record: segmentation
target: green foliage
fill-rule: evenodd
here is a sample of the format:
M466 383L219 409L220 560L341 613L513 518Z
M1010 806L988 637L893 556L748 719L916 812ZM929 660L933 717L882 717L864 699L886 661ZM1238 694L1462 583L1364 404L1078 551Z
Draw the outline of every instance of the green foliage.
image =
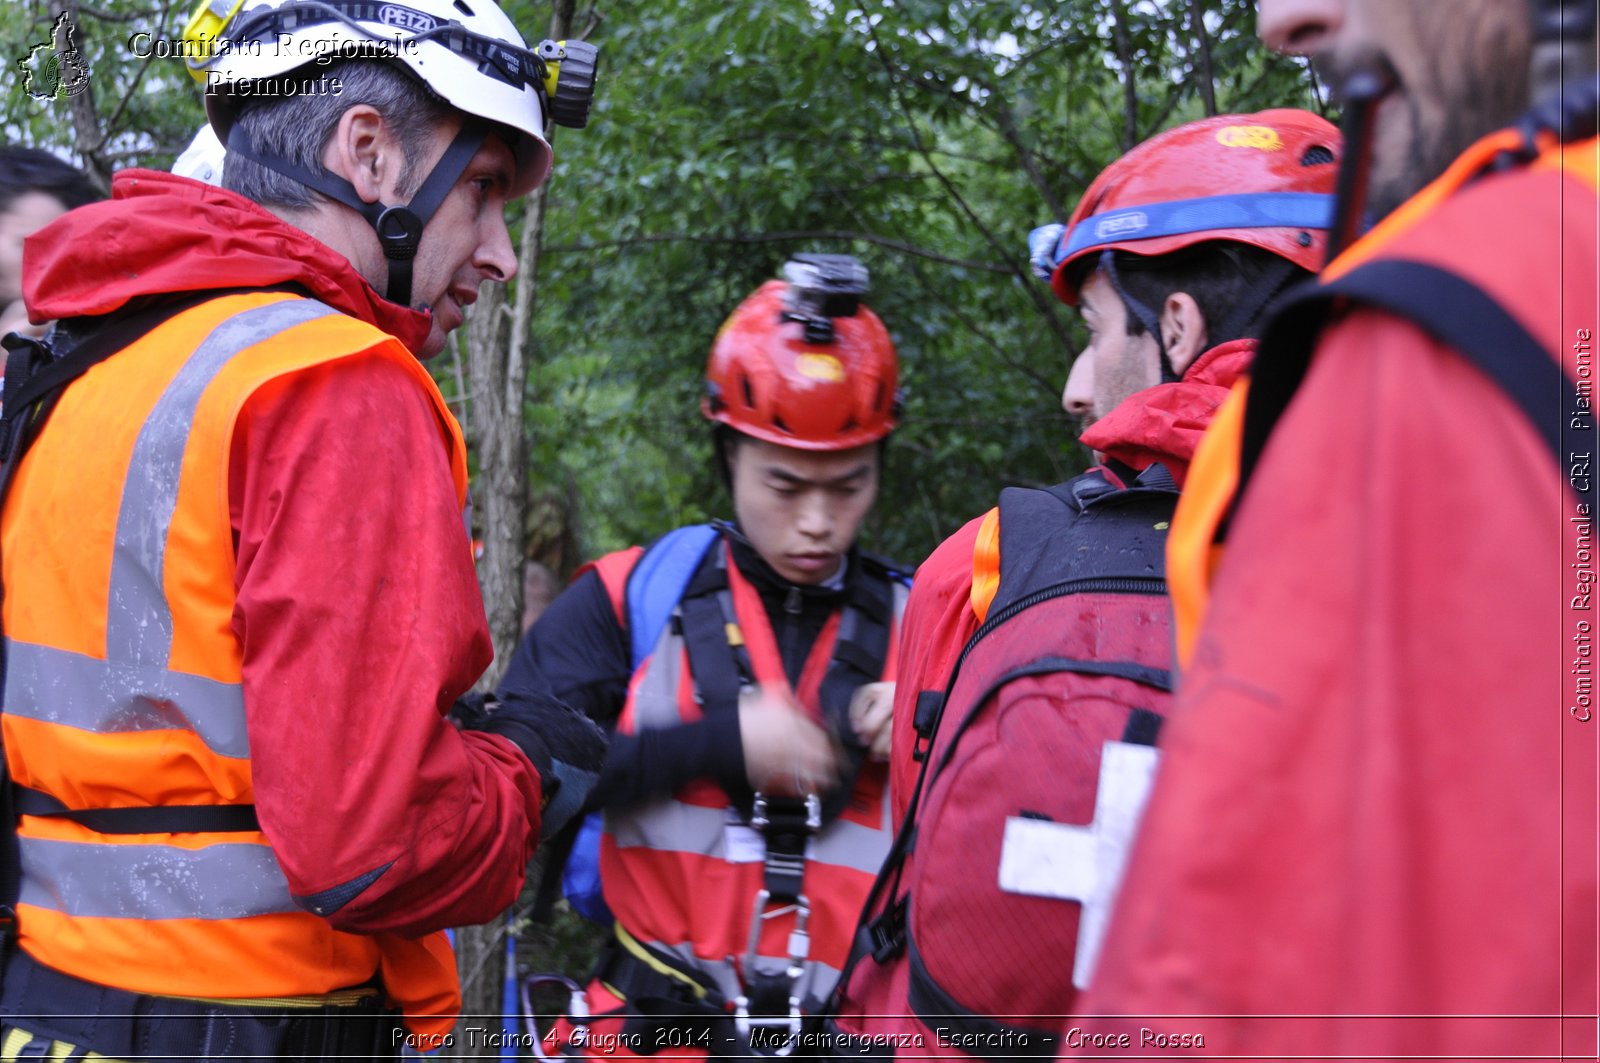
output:
M963 521L987 508L1003 483L1052 483L1085 464L1056 398L1076 348L1072 318L1026 270L1026 233L1067 211L1088 181L1125 148L1124 64L1107 50L1114 0L1058 2L906 0L849 5L810 0L682 0L674 5L617 0L598 6L602 83L589 130L560 133L539 283L538 356L529 394L537 479L577 489L586 555L653 537L673 523L724 510L697 407L701 369L715 329L738 301L797 250L847 251L865 259L874 277L872 303L898 342L910 404L890 452L882 499L867 533L873 547L914 562ZM1136 139L1204 113L1189 2L1126 2ZM1219 109L1299 104L1309 98L1300 67L1266 57L1253 37L1253 12L1244 0L1208 0L1206 24Z
M575 21L601 48L599 91L588 130L560 130L538 274L527 411L535 496L567 510L579 544L558 559L562 565L728 509L710 462L708 434L698 412L703 362L716 328L739 300L800 249L856 253L873 271L872 304L898 341L909 405L890 452L881 502L866 534L876 549L914 562L965 519L987 508L1002 484L1054 482L1085 464L1056 399L1077 345L1074 319L1026 269L1025 236L1032 227L1065 215L1090 179L1134 140L1205 112L1202 57L1193 10L1203 9L1216 106L1229 111L1310 101L1303 67L1267 56L1255 40L1248 0L874 0L853 5L825 0L592 0ZM92 66L93 122L64 102L28 99L14 65L2 109L8 139L54 146L109 165L168 165L202 119L198 92L176 59L138 59L129 40L137 31L175 41L191 5L185 0L110 0L78 10L79 42ZM0 55L19 56L44 37L65 0L0 4ZM552 7L542 0L513 0L505 5L533 41L544 34ZM442 364L439 377L453 393L452 367ZM1120 9L1126 46L1116 45Z
M514 283L538 285L526 413L539 522L542 554L561 568L685 522L728 513L698 409L704 360L716 329L735 305L797 250L850 252L873 272L871 304L889 326L902 356L907 415L890 448L880 503L867 531L870 547L913 563L963 522L989 508L1003 484L1057 482L1086 464L1057 398L1079 341L1072 316L1026 268L1026 237L1031 227L1064 217L1089 181L1133 142L1205 113L1208 95L1223 112L1314 103L1303 66L1266 55L1254 37L1253 5L1241 0L588 0L575 21L601 48L600 85L588 130L560 130L538 272ZM84 115L62 100L41 103L25 96L14 60L48 35L54 12L41 0L0 4L0 55L10 70L0 108L5 137L116 165L167 166L202 120L199 93L176 59L138 59L128 41L136 31L175 41L191 6L188 0L101 0L80 10L78 42L92 66L92 108ZM570 972L582 970L595 939L566 916L538 944ZM511 0L506 5L532 42L545 34L553 6L544 0ZM462 398L450 358L435 365L447 393ZM1206 49L1193 19L1202 10Z
M77 9L75 41L91 69L86 97L92 104L92 117L76 116L68 99L40 101L26 95L17 61L32 46L48 39L55 17L63 8L62 0L23 0L0 6L0 60L7 64L0 101L0 128L6 141L53 148L98 172L137 166L166 168L204 120L200 93L179 59L155 57L154 41L177 41L192 5L185 0L110 0Z

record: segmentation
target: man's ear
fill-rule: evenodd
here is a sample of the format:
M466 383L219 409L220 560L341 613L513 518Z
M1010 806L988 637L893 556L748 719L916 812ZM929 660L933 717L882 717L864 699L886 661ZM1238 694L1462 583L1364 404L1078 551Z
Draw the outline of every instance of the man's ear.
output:
M1174 292L1168 296L1163 305L1160 323L1162 336L1173 371L1181 377L1198 356L1208 348L1208 341L1205 317L1194 298L1186 292Z
M348 180L362 201L368 203L389 202L398 183L404 155L378 110L369 105L358 104L347 109L342 115L324 150L322 161L325 169Z

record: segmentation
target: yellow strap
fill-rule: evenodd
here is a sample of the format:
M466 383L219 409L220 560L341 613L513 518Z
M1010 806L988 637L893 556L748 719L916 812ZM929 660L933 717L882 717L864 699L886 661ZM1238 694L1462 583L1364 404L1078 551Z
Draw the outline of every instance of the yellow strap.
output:
M285 997L217 998L163 994L164 999L175 999L231 1007L289 1009L311 1009L325 1007L354 1007L377 995L377 989L369 986L335 991L326 994Z
M704 999L708 993L707 989L674 968L662 962L640 943L618 923L614 923L615 934L619 943L632 955L654 971L677 980L690 988L697 999ZM606 989L621 999L626 999L608 984Z
M21 1051L34 1041L38 1035L21 1028L13 1027L7 1031L3 1043L0 1043L0 1060L4 1063L12 1063L19 1060ZM76 1050L76 1046L60 1041L52 1041L47 1058L53 1060L65 1060ZM125 1061L90 1051L81 1058L86 1060L99 1061L103 1063L125 1063Z

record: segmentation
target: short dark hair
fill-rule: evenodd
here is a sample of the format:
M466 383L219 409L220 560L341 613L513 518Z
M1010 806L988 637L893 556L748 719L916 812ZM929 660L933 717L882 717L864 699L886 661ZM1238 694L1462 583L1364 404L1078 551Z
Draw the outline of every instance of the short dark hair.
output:
M49 152L34 148L12 146L0 148L0 212L8 211L16 199L33 192L46 194L55 198L69 210L103 198L100 192L83 172Z
M1167 255L1143 256L1115 251L1115 267L1123 289L1158 315L1168 296L1181 292L1193 297L1206 321L1208 345L1214 346L1229 340L1257 337L1264 320L1263 310L1271 295L1288 284L1310 276L1309 272L1296 267L1269 292L1261 290L1270 274L1280 269L1287 260L1269 251L1236 241L1206 241ZM1219 331L1231 320L1240 301L1252 299L1260 301L1254 314L1235 328L1236 335L1219 335ZM1126 333L1133 337L1148 331L1136 314L1127 314Z

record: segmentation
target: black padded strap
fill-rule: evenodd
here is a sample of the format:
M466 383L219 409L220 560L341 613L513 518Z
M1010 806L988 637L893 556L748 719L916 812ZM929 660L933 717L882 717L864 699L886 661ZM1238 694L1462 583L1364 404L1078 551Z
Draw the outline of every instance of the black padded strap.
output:
M1255 363L1244 422L1237 497L1241 498L1273 428L1307 374L1318 334L1329 312L1341 299L1378 308L1410 321L1435 339L1455 349L1492 380L1520 409L1561 468L1566 469L1568 454L1562 438L1563 410L1581 409L1578 391L1549 352L1487 292L1459 275L1430 264L1400 259L1383 259L1369 263L1330 283L1299 287L1278 307Z
M714 982L701 972L686 966L674 956L640 942L634 942L661 967L653 967L614 941L602 950L591 977L614 990L623 1001L630 1003L639 998L671 999L687 1006L699 999L720 1012L724 1001ZM661 968L666 968L678 973L682 978L667 975Z
M820 824L811 819L807 801L801 798L763 797L765 822L760 828L765 844L763 879L763 888L769 893L768 904L792 904L802 896L806 866L806 847Z
M741 660L729 642L727 626L730 622L727 589L686 598L680 604L681 630L691 673L704 715L738 711L740 693L746 677L742 675ZM712 550L719 560L723 555L722 550Z
M894 589L888 576L863 567L849 587L838 630L831 660L820 687L819 698L823 719L842 745L846 760L839 785L827 794L822 809L824 821L829 823L846 808L857 778L870 752L857 736L849 718L849 707L857 689L881 679L888 653L893 615Z

